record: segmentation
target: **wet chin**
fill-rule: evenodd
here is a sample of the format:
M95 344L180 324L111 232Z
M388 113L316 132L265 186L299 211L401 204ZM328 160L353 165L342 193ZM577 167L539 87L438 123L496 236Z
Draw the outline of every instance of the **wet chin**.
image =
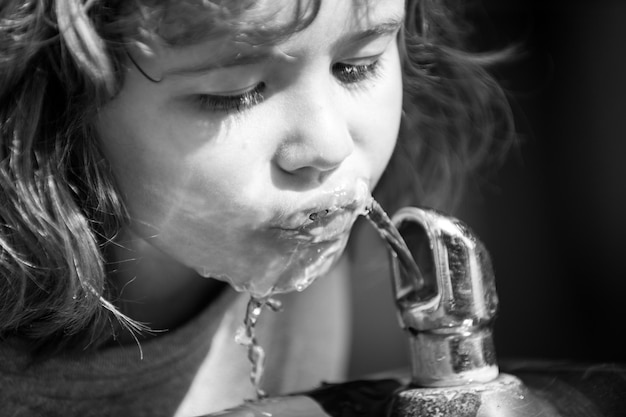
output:
M284 245L277 247L266 245L255 245L244 252L224 254L218 262L211 262L211 266L200 266L195 268L202 276L214 278L227 282L238 291L247 292L258 298L268 297L274 294L284 293L303 290L318 278L326 274L339 259L347 243L348 234L336 240L320 243L292 241L288 248Z

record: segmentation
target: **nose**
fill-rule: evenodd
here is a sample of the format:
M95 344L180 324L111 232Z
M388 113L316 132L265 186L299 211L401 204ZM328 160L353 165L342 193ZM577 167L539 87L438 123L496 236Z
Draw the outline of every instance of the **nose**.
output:
M333 95L332 86L321 87L317 82L317 88L304 90L299 94L294 94L287 103L283 114L286 132L277 149L275 156L275 162L282 171L296 176L307 181L323 181L324 177L336 169L354 151L354 144L347 116L348 112L343 109L341 99Z

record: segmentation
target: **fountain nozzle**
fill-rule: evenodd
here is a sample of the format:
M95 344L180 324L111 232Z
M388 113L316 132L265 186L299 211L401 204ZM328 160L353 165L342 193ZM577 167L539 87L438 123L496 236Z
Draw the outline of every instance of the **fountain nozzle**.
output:
M394 290L402 326L410 333L413 383L425 387L457 386L472 382L487 382L496 378L498 374L492 335L492 328L497 308L497 299L494 276L489 255L480 241L476 239L467 226L456 219L431 210L426 210L414 207L406 207L395 214L392 220L420 269L422 276L417 279L409 274L397 257L392 253L392 275L394 282Z
M411 349L412 377L411 386L396 393L391 405L390 417L446 416L463 417L559 417L559 413L542 399L536 396L515 376L499 373L493 340L493 325L498 303L492 266L488 252L467 226L458 220L435 211L406 206L396 213L391 220L410 255L400 256L390 249L394 293L401 323L409 334ZM413 260L406 266L406 258ZM417 269L410 264L417 263Z

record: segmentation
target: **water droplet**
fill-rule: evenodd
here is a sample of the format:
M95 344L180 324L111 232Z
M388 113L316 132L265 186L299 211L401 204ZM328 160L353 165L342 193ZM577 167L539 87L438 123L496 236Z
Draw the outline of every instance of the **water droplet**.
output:
M277 299L273 298L268 298L266 302L266 304L271 310L275 312L279 312L283 310L283 305L281 301Z
M211 274L208 268L203 267L198 269L197 270L198 274L203 277L205 278L209 278Z
M246 332L246 327L242 326L237 329L236 333L235 338L236 343L246 346L252 343L251 339Z

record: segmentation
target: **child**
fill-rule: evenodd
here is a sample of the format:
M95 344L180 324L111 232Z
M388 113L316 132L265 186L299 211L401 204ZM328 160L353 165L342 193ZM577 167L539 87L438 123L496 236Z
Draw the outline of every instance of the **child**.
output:
M0 414L14 416L52 415L197 416L234 406L253 396L245 350L233 342L250 295L264 303L273 294L283 294L284 313L263 316L257 333L268 353L263 389L273 395L314 388L324 380L342 380L349 330L346 280L350 261L342 255L355 219L364 212L371 190L390 212L407 203L442 207L443 196L458 197L465 176L505 143L493 139L508 130L511 118L501 91L481 66L492 58L460 52L465 34L441 0L330 1L324 0L189 0L185 1L123 0L9 0L0 5L0 95L1 151L0 265L1 271Z

